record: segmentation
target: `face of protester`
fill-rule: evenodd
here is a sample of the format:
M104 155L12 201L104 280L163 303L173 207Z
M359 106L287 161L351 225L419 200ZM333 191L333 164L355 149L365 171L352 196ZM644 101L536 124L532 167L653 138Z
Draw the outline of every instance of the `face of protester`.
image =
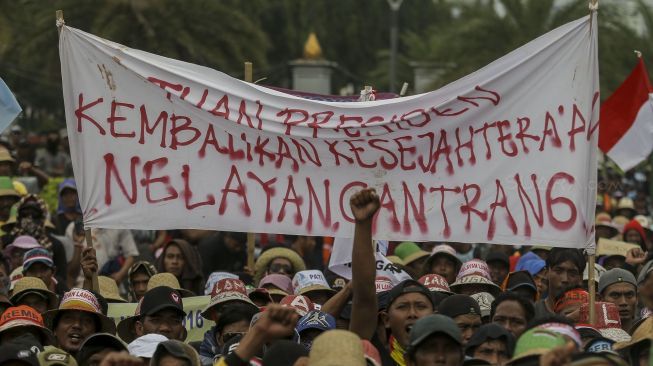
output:
M627 230L624 236L624 240L629 243L637 244L641 245L642 243L642 238L640 234L635 230Z
M492 290L490 286L483 284L464 284L459 286L456 290L456 293L470 296L481 292L491 292Z
M581 304L579 303L575 303L566 306L558 311L557 313L575 322L579 322L578 321L580 317L580 310Z
M30 293L20 298L20 301L13 305L17 306L24 305L29 306L37 311L42 314L48 310L48 302L44 297L39 294L34 293Z
M78 192L73 189L69 188L65 188L61 194L61 198L63 206L67 208L75 208L77 204L77 200L78 198L77 193Z
M484 360L488 362L494 366L501 366L505 364L509 359L507 351L506 343L502 340L489 340L476 347L473 353L473 358Z
M322 305L326 303L330 298L331 297L331 293L327 291L318 290L316 291L310 291L304 294L315 304L319 304Z
M503 281L509 272L509 268L503 263L498 261L492 261L487 263L489 268L492 281L496 284L501 285Z
M36 277L40 279L45 283L48 288L52 285L52 278L56 270L52 267L50 267L43 263L38 262L31 264L26 272L25 270L25 276L32 277Z
M481 316L474 314L467 314L463 315L455 316L454 320L457 325L462 333L462 337L463 345L466 345L476 331L482 324Z
M165 271L171 273L177 277L181 277L185 263L185 259L183 254L180 248L176 244L171 244L166 248L164 256L164 267Z
M135 326L135 330L138 337L149 334L160 334L165 336L169 339L184 341L183 336L184 332L183 321L184 315L172 309L165 309L150 315L144 316L142 320L136 322Z
M245 319L240 321L226 325L220 333L216 333L216 340L217 344L221 347L227 342L236 336L240 335L244 335L249 329L249 323Z
M527 325L526 312L519 302L511 300L507 300L500 303L496 308L492 322L501 326L514 335L516 340L524 332L526 331Z
M147 284L150 278L150 276L142 271L138 271L133 273L131 277L131 284L134 294L136 297L136 301L139 301L143 297L147 290Z
M280 274L285 275L291 278L294 274L292 263L287 258L281 257L277 257L272 260L269 264L267 274Z
M415 353L414 358L406 357L406 362L408 366L458 366L462 364L463 358L461 346L449 337L443 334L436 334L429 337L418 346Z
M534 276L533 275L534 282L540 295L541 296L543 296L547 293L548 289L548 274L546 269L544 268Z
M393 335L402 346L407 346L409 341L409 332L415 322L419 319L433 313L433 307L431 301L424 295L420 293L407 293L398 297L389 307L384 317L384 321L386 328L390 328Z
M60 316L59 320L54 330L54 332L59 348L60 348L70 353L76 353L85 339L89 336L98 331L95 320L96 320L92 314L81 311L64 311Z
M0 176L13 176L13 168L14 164L12 162L8 161L4 161L0 162Z
M615 256L611 256L605 259L603 266L606 270L606 271L615 268L623 268L623 267L625 263L625 257L616 255Z
M622 323L631 321L634 319L637 305L637 294L635 286L631 284L623 282L619 282L611 285L604 289L602 293L602 300L613 303L617 305Z
M46 341L43 338L42 334L38 331L36 327L29 326L25 327L21 326L10 328L4 331L0 335L0 344L4 344L4 343L9 341L26 333L29 333L42 342Z
M8 220L10 217L11 208L18 200L16 197L12 196L0 196L0 221L4 222Z
M568 261L567 261L553 265L548 271L548 285L549 283L548 294L549 297L555 297L561 293L563 289L572 286L580 286L582 281L582 274L573 262Z
M451 260L445 256L439 255L434 258L431 264L430 269L430 273L438 274L446 279L449 284L455 282L456 274L455 267L455 263Z
M22 266L23 262L24 254L27 250L26 249L14 248L11 252L10 259L9 257L11 264L12 268L17 268L21 266Z
M418 259L406 265L406 268L410 273L415 278L421 277L424 265L424 264L428 258L428 257L424 256L424 257Z

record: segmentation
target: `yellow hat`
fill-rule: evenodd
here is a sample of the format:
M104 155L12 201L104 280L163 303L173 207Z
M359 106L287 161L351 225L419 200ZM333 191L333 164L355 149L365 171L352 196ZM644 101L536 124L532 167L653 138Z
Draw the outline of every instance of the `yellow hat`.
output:
M56 294L50 291L42 280L36 277L31 277L27 276L21 278L15 283L10 300L13 304L17 304L25 296L31 293L35 293L45 297L48 302L48 309L55 309L58 305L58 298Z
M0 149L0 162L8 162L15 163L15 159L13 158L8 150L4 149Z
M126 303L126 300L120 296L119 290L116 282L111 278L104 276L98 276L98 281L100 294L109 302Z
M168 272L158 273L152 276L149 280L147 286L147 292L154 288L162 286L166 286L176 290L182 295L182 298L196 296L193 292L186 289L181 288L180 284L177 278L173 274Z
M318 336L314 341L310 351L308 366L332 366L336 365L359 366L366 366L366 360L362 344L360 338L355 334L351 332L343 330L329 330Z
M260 255L255 264L255 277L254 282L257 283L262 279L270 263L276 258L282 257L290 261L293 267L295 273L306 269L304 260L294 251L290 249L281 247L277 247L265 251Z

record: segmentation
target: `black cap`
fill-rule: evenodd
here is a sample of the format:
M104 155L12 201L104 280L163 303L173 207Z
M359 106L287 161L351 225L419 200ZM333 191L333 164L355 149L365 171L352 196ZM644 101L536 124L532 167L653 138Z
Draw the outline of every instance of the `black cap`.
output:
M503 263L506 267L510 268L510 261L508 255L502 252L498 251L494 251L489 253L487 257L486 262L489 265L490 262L499 262Z
M508 357L512 357L515 341L514 336L504 328L497 324L491 323L482 326L475 332L466 345L466 354L471 357L475 348L486 342L494 340L501 340L505 342L506 346L506 350Z
M152 315L164 309L171 309L176 310L185 316L186 314L183 308L183 301L180 293L176 290L166 286L159 286L147 291L144 296L142 302L139 315Z
M78 364L82 365L86 365L93 354L104 349L109 349L120 352L121 351L128 351L127 346L118 338L112 334L104 333L97 333L86 338L80 347L76 357Z
M479 304L471 296L459 294L455 294L450 296L442 301L439 305L438 309L438 313L452 318L452 319L460 315L474 314L475 315L481 316L481 312Z
M411 280L406 280L398 284L388 291L388 297L387 308L389 308L394 301L399 297L404 294L411 293L420 293L424 295L430 301L434 308L433 299L430 290L426 287L417 281L410 279Z
M528 271L517 271L509 274L508 279L506 286L506 290L510 291L514 291L516 289L520 287L528 287L537 293L537 288L531 275Z
M222 354L223 356L227 356L235 351L243 337L242 335L236 335L228 340L223 346L222 350Z
M37 354L41 349L35 345L39 344L38 340L31 334L25 334L3 343L0 347L0 364L3 364L9 361L17 361L26 363L32 366L39 366Z
M281 366L292 365L301 357L306 357L310 354L307 349L298 343L288 340L279 340L270 347L265 354L262 361L264 366Z

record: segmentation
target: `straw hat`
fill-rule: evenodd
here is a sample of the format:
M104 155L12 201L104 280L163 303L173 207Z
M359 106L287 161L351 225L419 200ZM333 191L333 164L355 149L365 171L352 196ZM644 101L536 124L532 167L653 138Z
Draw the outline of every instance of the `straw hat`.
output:
M111 278L104 276L98 276L98 281L100 294L109 302L126 303L126 300L120 296L119 290L116 282Z
M331 330L323 333L314 340L310 352L308 366L340 366L344 365L351 366L366 366L365 354L363 348L360 338L355 334L351 332L343 330Z
M632 199L628 197L624 197L619 200L616 211L619 215L623 212L626 214L623 216L628 216L629 213L632 218L635 214L636 216L636 211L634 207L634 203Z
M7 177L0 177L0 196L5 197L9 196L11 197L15 197L17 202L20 198L20 194L16 191L12 182L11 178Z
M4 149L0 149L0 162L8 162L15 163L15 159L13 158L8 150Z
M623 350L628 349L638 343L645 341L649 341L653 340L653 317L649 317L642 321L640 325L635 329L633 333L630 341L620 342L616 343L613 347L614 350L619 351Z
M597 228L601 227L605 228L610 231L609 237L613 237L619 234L620 230L614 225L612 221L612 217L607 213L600 213L596 215L595 222L595 227Z
M41 279L34 277L22 277L15 283L10 301L14 304L16 304L25 296L32 293L37 294L46 298L48 302L48 309L56 309L58 302L58 298L56 294L48 290L47 286L45 284Z
M255 277L254 282L257 283L262 279L270 263L276 258L284 258L290 261L293 267L295 273L307 269L304 260L294 251L290 249L281 247L277 247L265 251L260 255L255 264Z
M49 329L55 329L54 321L61 312L78 311L87 313L93 315L100 323L100 328L95 331L115 334L116 329L116 325L114 321L103 314L101 306L96 296L90 291L78 288L74 288L64 294L58 309L48 311L44 314L44 322Z
M177 278L173 274L168 272L158 273L149 278L146 291L149 291L154 288L162 286L166 286L176 290L181 294L183 298L196 296L192 291L185 289L181 288L180 284Z

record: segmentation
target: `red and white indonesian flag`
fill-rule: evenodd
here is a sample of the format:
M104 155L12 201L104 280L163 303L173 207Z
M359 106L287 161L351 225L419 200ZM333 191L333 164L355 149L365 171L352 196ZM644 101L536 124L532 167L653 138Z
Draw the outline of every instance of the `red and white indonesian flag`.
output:
M599 147L605 153L623 170L627 171L646 159L653 149L653 102L651 93L653 92L643 60L640 58L638 64L624 82L601 106L600 115Z

